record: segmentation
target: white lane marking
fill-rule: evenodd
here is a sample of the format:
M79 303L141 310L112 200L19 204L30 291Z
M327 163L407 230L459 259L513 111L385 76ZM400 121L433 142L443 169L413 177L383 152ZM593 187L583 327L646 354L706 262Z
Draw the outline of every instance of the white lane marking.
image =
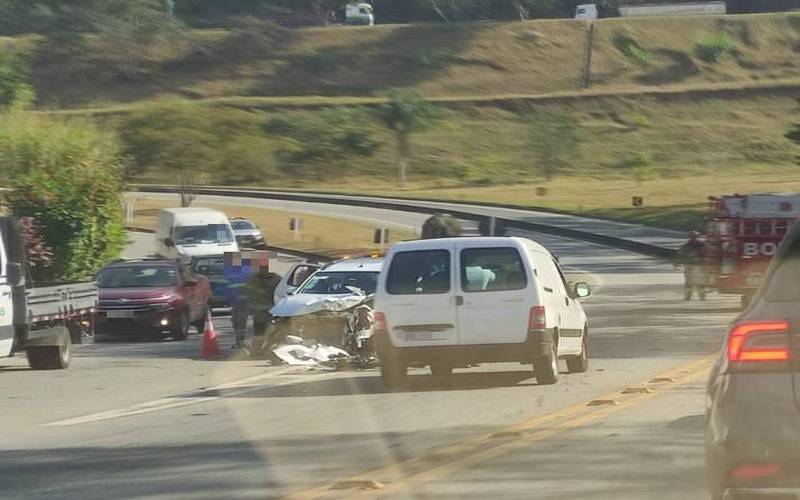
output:
M312 380L335 372L324 372L315 376L289 379L269 386L261 385L253 386L248 384L282 375L293 371L302 374L307 372L299 371L294 367L289 367L274 372L258 375L211 387L182 396L162 398L126 407L43 424L47 426L70 426L138 415L220 400L226 397L240 395L270 387L276 387L302 381ZM226 389L234 389L241 386L242 390L230 392L224 395L206 396L202 395Z

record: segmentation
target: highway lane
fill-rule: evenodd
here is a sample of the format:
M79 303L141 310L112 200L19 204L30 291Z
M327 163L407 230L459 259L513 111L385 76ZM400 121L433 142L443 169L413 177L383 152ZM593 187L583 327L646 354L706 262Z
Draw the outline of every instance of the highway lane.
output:
M646 380L673 367L700 359L717 349L726 323L736 313L735 299L713 296L705 303L681 301L680 276L667 264L637 255L566 239L539 237L572 272L588 273L595 285L595 295L585 302L591 325L591 369L585 374L564 376L556 386L537 386L527 367L511 364L486 365L458 372L451 388L436 387L425 370L413 370L408 392L386 392L374 370L355 372L285 370L249 361L206 362L167 355L169 342L105 358L88 350L70 371L54 375L15 371L12 397L6 387L0 409L0 428L8 429L12 422L28 422L3 435L0 498L106 498L112 485L115 498L271 498L337 481L383 465L398 464L483 433L502 433L512 425L537 419ZM383 471L378 479L397 497L476 496L478 491L512 497L571 498L597 491L601 498L663 498L658 488L691 471L673 498L703 498L697 415L702 412L702 388L696 381L599 419L470 467L454 467L417 485L413 469L399 474ZM360 207L358 216L406 224L418 223L418 215L376 212ZM347 218L343 207L306 205L302 209ZM256 376L237 385L204 392L186 392L186 387L199 388ZM463 465L463 456L455 455L445 461ZM674 446L656 446L659 439L674 440ZM568 471L573 468L582 480L572 481ZM356 490L342 490L341 496L351 496ZM276 207L259 199L258 206ZM141 377L127 375L141 369ZM637 488L624 488L632 480ZM627 477L624 470L640 474Z

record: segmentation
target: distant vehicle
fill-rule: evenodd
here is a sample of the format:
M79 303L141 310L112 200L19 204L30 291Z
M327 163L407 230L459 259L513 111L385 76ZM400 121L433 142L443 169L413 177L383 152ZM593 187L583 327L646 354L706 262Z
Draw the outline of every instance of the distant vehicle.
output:
M596 4L583 4L576 7L575 19L583 19L594 20L599 18L598 11Z
M769 263L775 253L787 230L800 215L800 194L750 194L711 197L711 219L708 225L706 240L706 250L708 262L708 271L718 291L724 294L741 294L745 304L758 288Z
M588 368L588 326L586 316L578 299L590 295L589 287L584 282L569 286L551 253L538 243L522 238L490 237L472 237L423 240L398 243L391 248L380 276L375 297L374 342L381 361L381 374L388 387L402 386L406 382L408 365L429 365L434 376L448 377L454 368L466 367L474 363L512 361L533 365L533 373L540 384L552 384L558 381L558 358L565 358L570 372L585 372Z
M762 285L746 310L737 318L731 327L708 382L705 432L706 460L713 498L796 498L800 497L800 390L800 277L800 225L795 224L787 234L768 271Z
M243 218L232 218L230 222L236 241L239 247L243 249L247 248L262 249L266 249L266 243L261 230L255 223Z
M361 2L351 2L353 3L348 3L345 9L345 24L352 25L364 25L373 26L375 21L373 7L369 3Z
M97 286L92 282L37 287L27 279L27 257L18 222L10 217L0 217L0 318L0 358L9 356L16 352L26 351L29 365L32 369L63 369L68 367L71 359L71 343L79 343L92 334L94 313L97 302Z
M339 306L343 297L353 296L353 307L362 302L361 297L374 294L383 262L382 258L355 258L337 261L328 265L305 280L300 287L275 305L270 312L273 316L275 329L282 330L277 336L287 333L324 342L338 343L342 339L345 323L339 315L333 315L327 320L313 313L321 312L325 314L325 304L331 300Z
M164 259L123 260L110 264L99 272L96 279L99 290L99 304L96 322L96 332L98 336L127 335L143 335L161 334L181 341L187 338L190 325L202 333L209 310L208 306L211 295L209 280L205 276L192 274L182 263Z
M718 15L724 15L727 11L727 7L725 2L676 2L671 4L663 3L659 3L632 5L619 5L620 16L625 17L666 16Z
M227 252L235 252L239 251L230 222L223 213L208 208L174 208L160 210L158 217L158 223L155 237L158 255L165 258L179 260L188 263L192 257L214 255L220 256Z

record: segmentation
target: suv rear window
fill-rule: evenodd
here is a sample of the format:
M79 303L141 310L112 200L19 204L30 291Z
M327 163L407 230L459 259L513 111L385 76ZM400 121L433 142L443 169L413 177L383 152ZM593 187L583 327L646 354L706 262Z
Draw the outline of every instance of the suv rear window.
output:
M485 292L519 290L527 287L527 280L525 270L518 251L510 246L503 248L476 248L466 249L461 252L461 275L462 287L465 292Z
M771 275L767 285L766 296L766 300L770 302L800 302L800 232L795 231L790 233L793 240L786 252L781 255L780 260Z
M394 295L409 295L442 294L450 291L451 276L450 263L450 253L445 250L426 250L420 251L397 252L394 256L388 274L386 288L388 293Z

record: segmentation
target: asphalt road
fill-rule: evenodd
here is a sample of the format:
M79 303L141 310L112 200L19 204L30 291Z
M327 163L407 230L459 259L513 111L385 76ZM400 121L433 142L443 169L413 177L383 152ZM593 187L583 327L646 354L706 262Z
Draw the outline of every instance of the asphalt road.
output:
M0 498L314 498L318 497L473 498L492 496L506 498L705 498L702 453L703 383L709 356L719 348L726 324L736 315L737 299L712 295L706 303L681 301L681 277L670 265L646 257L571 240L532 236L558 254L570 273L581 273L594 283L594 295L584 302L590 322L591 368L586 374L564 374L556 386L537 386L527 365L491 364L457 372L450 387L435 386L426 370L413 370L408 391L388 393L375 370L342 372L268 366L262 361L227 359L218 361L200 361L198 335L181 342L95 344L78 349L70 370L59 372L30 372L22 359L2 360L0 401ZM425 216L359 208L254 200L256 205L411 226L419 225ZM230 333L224 319L219 321L223 345L230 344ZM148 242L139 239L132 245L146 251Z

